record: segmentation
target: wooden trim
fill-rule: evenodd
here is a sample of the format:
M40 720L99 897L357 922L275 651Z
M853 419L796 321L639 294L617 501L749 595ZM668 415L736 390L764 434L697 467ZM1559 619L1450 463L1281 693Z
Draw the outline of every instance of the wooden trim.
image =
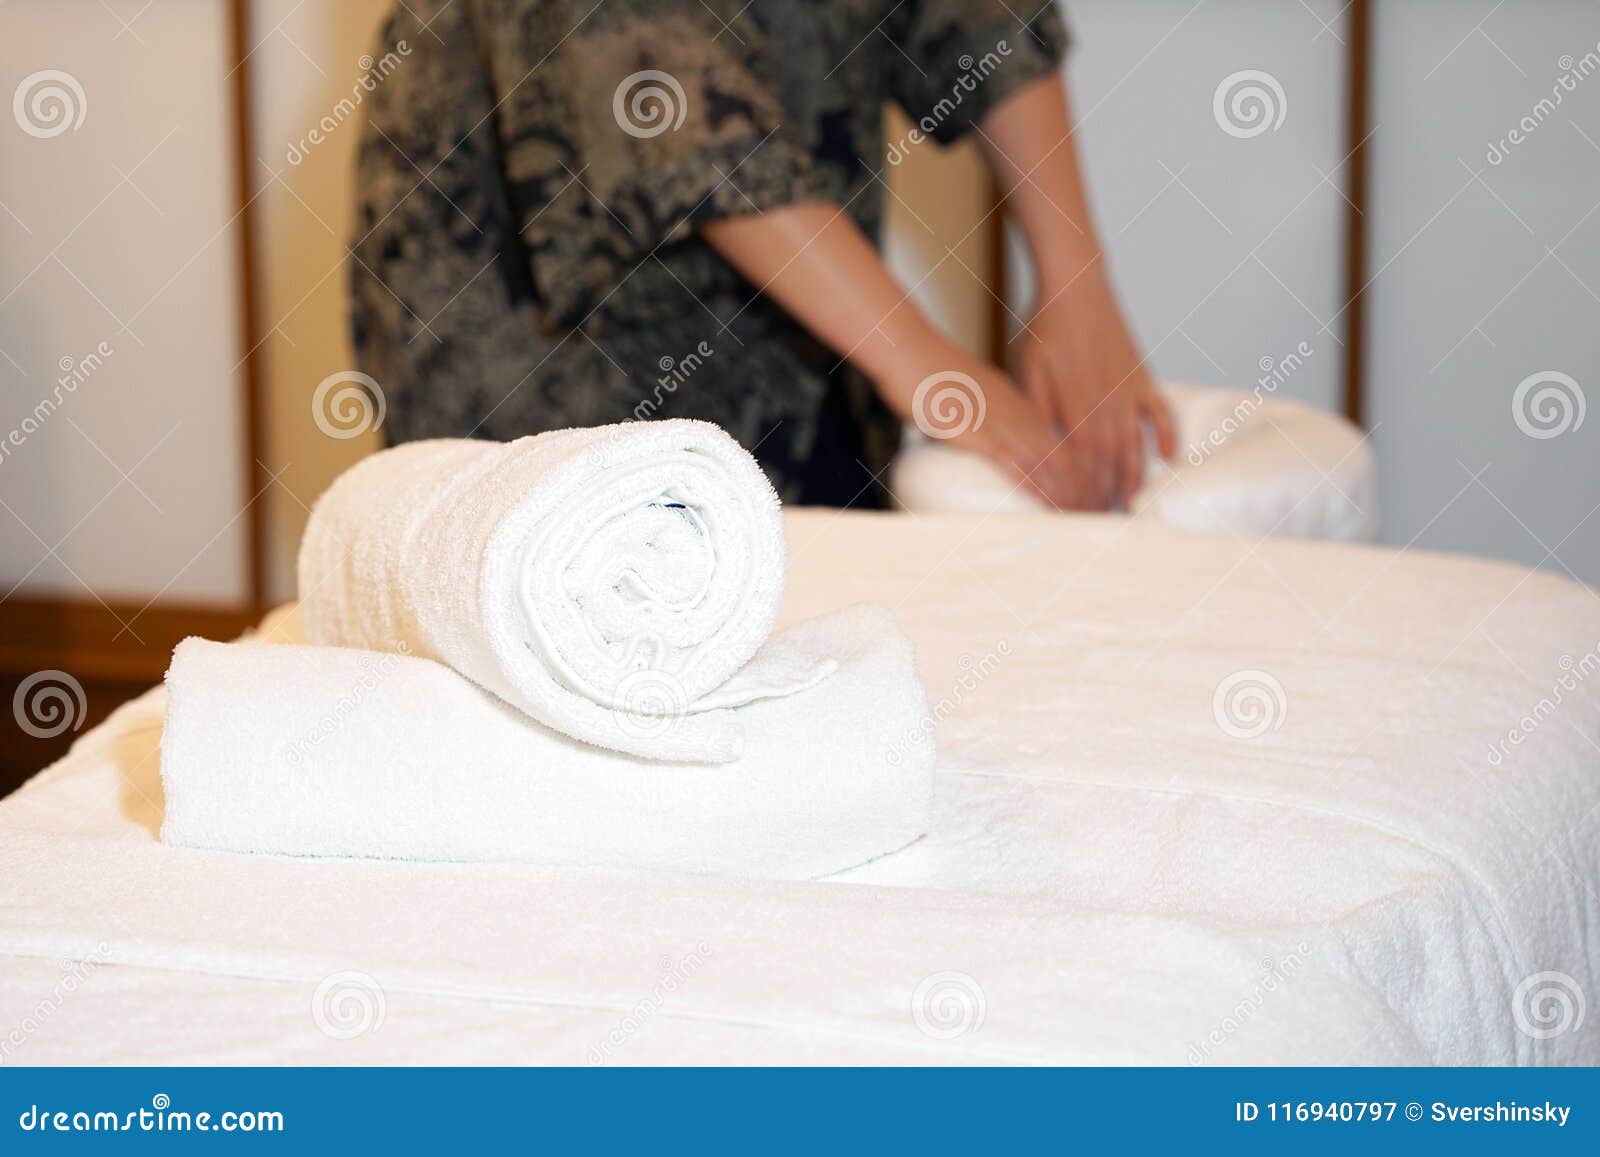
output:
M253 183L254 144L249 35L250 0L231 0L229 8L234 115L233 148L235 191L238 207L237 269L240 309L240 332L244 348L243 383L244 496L247 503L246 570L250 607L263 608L266 598L266 505L264 490L271 482L264 464L263 348L265 337L260 324Z
M1365 360L1366 330L1363 292L1367 276L1367 214L1369 175L1366 139L1371 129L1370 116L1372 73L1370 66L1371 42L1371 8L1369 0L1353 0L1350 10L1349 41L1346 84L1348 161L1346 229L1344 271L1345 356L1343 388L1343 403L1346 416L1355 424L1365 426Z
M152 683L159 682L168 665L173 647L191 634L225 641L235 638L260 619L254 611L195 605L114 603L107 605L90 601L14 597L0 603L0 675L26 675L44 669L61 669L81 680L117 680Z

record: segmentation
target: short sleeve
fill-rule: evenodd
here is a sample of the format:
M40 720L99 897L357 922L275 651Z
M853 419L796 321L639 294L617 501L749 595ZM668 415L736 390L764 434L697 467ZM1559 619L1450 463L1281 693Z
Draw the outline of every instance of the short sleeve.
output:
M612 0L596 7L592 0L477 0L477 40L486 52L498 103L495 112L508 195L532 259L538 291L550 324L572 327L633 269L662 246L688 237L701 222L837 195L800 141L787 133L770 66L771 47L744 21L732 35L701 0Z
M1018 90L1058 70L1070 42L1058 4L1045 2L1030 19L1018 14L1029 11L1041 0L1019 5L1012 0L912 0L912 14L898 45L903 54L892 82L894 96L919 129L945 144L960 138Z

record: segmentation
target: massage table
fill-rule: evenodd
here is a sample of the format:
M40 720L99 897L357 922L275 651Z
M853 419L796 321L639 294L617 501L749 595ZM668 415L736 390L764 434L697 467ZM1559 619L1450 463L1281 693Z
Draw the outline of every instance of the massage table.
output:
M914 515L799 510L787 515L791 570L782 623L865 600L895 608L915 643L940 748L933 829L915 845L827 879L802 883L505 865L301 860L176 849L159 843L161 689L126 705L0 806L0 1055L3 1063L1068 1064L1592 1064L1600 1061L1597 962L1600 951L1600 597L1564 578L1500 563L1348 545L1191 536L1141 522L1056 514ZM274 614L263 637L293 640L293 612Z
M1378 503L1376 462L1366 436L1346 419L1259 387L1247 391L1184 383L1162 383L1159 387L1171 410L1178 450L1169 463L1149 454L1146 482L1127 505L1126 517L1199 533L1367 542L1376 538ZM890 468L888 483L897 507L916 513L1023 511L1043 509L1042 501L985 458L908 429L906 444Z

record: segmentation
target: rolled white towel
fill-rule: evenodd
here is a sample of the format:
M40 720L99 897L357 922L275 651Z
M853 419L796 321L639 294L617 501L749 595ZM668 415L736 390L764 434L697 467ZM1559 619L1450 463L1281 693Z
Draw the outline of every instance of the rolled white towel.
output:
M756 662L765 669L812 666L820 655L839 658L839 668L820 684L788 697L750 703L733 711L749 738L741 757L730 763L689 766L640 760L577 742L543 727L439 663L392 653L254 642L223 644L190 638L179 645L167 675L168 709L161 744L165 804L164 841L175 845L274 854L471 861L522 861L565 866L660 869L795 880L829 874L902 847L926 832L934 761L932 729L910 642L886 609L859 605L793 627L769 639Z
M406 653L443 662L546 725L582 741L650 758L717 763L737 758L743 741L730 707L809 686L833 668L822 656L810 668L734 678L770 633L782 592L786 553L778 499L757 464L729 435L710 423L674 420L551 432L507 443L444 439L403 445L366 458L335 481L312 512L298 560L301 613L310 643ZM659 718L681 716L678 725L663 730Z

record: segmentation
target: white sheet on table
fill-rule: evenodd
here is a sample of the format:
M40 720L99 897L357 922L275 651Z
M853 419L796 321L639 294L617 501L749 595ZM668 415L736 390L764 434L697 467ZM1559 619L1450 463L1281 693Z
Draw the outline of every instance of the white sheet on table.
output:
M662 961L706 949L703 966L607 1055L619 1063L689 1061L1530 1063L1600 1061L1600 1015L1546 1040L1518 1030L1511 1003L1519 983L1540 971L1568 974L1593 1001L1600 944L1600 699L1591 679L1496 767L1485 753L1600 637L1600 599L1573 584L1498 564L1343 547L1183 538L1125 524L1062 517L918 518L802 512L789 517L792 576L784 623L862 598L899 604L939 721L941 767L934 832L917 846L825 884L784 885L490 867L313 863L170 851L152 841L159 692L125 709L54 769L0 807L0 1030L21 1019L60 977L59 957L103 952L109 960L28 1039L20 1060L585 1061L651 992ZM1250 741L1224 735L1211 713L1217 684L1238 670L1266 670L1283 685L1288 711L1279 728ZM383 1027L348 1041L322 1035L309 1013L317 983L345 969L370 974L386 993ZM967 975L983 992L983 1025L949 1041L920 1032L910 1006L920 983L942 972Z

